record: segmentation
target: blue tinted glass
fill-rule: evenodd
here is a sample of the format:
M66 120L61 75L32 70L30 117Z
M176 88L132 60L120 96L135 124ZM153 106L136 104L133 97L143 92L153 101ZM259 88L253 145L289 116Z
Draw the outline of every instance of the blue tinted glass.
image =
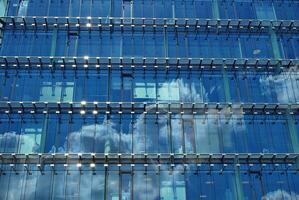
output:
M91 16L91 11L90 13L91 9L91 4L92 0L85 0L81 2L81 6L80 7L81 9L80 16L86 17L87 16Z
M49 5L50 1L49 3L48 0L44 1L38 0L29 0L27 11L27 16L45 16L49 15L53 16L54 15L53 12L55 11L52 11L58 8L52 5L55 4L56 1L51 2L50 7ZM49 12L48 13L48 8L50 8ZM20 7L19 8L20 10Z
M238 18L243 19L255 19L256 17L255 10L254 12L253 2L248 1L244 2L246 1L242 2L235 2L236 9L237 15Z
M19 0L11 0L8 5L8 9L7 14L8 16L12 16L17 15L17 11L19 6Z
M69 8L70 0L50 0L49 3L49 16L67 16L69 11ZM41 2L43 1L38 0ZM47 3L42 3L45 4Z
M255 4L255 8L257 19L272 19L272 20L276 19L274 8L272 2L256 2Z
M219 7L220 17L224 19L236 19L237 17L236 11L235 4L234 2L224 1L222 1L218 3Z
M110 5L110 1L106 0L94 0L92 1L91 2L91 16L94 17L105 17L109 16Z
M211 19L213 17L212 8L212 2L210 1L195 1L194 4L195 14L196 18L207 18Z
M153 16L153 11L154 5L153 1L144 1L142 2L143 10L143 17L150 18L154 17Z
M289 2L291 1L284 2L277 1L273 2L274 7L277 18L277 19L284 20L290 20L299 19L299 15L297 11L299 7L299 3L297 2Z

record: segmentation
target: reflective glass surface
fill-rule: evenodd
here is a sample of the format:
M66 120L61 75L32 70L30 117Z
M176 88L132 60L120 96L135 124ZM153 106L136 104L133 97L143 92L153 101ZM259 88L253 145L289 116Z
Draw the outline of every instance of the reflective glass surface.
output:
M299 102L299 74L296 68L292 68L281 70L257 70L253 69L243 70L207 70L203 69L185 70L176 70L172 71L164 70L157 71L151 70L133 69L129 66L125 66L122 70L117 69L109 70L99 70L91 69L87 71L77 70L59 70L53 71L44 69L42 70L7 70L0 72L0 101L30 101L53 102L67 102L94 101L103 102L107 101L116 102L222 102L265 103L294 103Z
M67 152L78 153L82 152L111 153L222 153L279 153L294 152L294 145L291 137L298 134L298 130L293 133L290 127L296 127L298 123L283 115L243 115L229 114L229 111L222 111L221 114L199 114L193 115L183 114L133 114L89 115L71 114L73 115L62 114L58 115L54 114L35 114L34 116L27 114L19 115L21 114L1 115L0 122L0 144L1 152L12 153L58 153ZM213 110L208 111L213 113Z
M265 0L261 1L241 0L23 0L8 0L6 15L12 23L6 23L1 19L0 56L1 54L0 88L0 200L77 199L130 200L234 200L299 200L298 159L292 158L299 153L299 117L296 111L299 101L299 73L296 59L299 59L299 38L296 26L299 19L299 2L295 0ZM147 60L143 66L119 64L93 66L87 64L92 57L109 58L113 61L125 59ZM213 64L195 65L189 68L171 64L160 64L160 60L194 61L194 58L210 58ZM65 67L62 61L84 56L86 67ZM64 57L52 65L35 65L34 60L45 59L50 57ZM57 111L37 112L27 106L46 105L44 109L57 104ZM190 112L183 110L190 105L207 106L205 111ZM225 66L234 59L238 62L256 61L256 65ZM118 111L95 106L95 102L120 106ZM184 27L180 21L192 24L195 19L208 24ZM86 109L84 102L92 102L99 112ZM239 19L239 25L225 25L228 19ZM162 103L170 108L158 112L154 108ZM71 102L68 106L78 106L73 111L59 107ZM132 109L123 111L121 106L128 101ZM18 65L21 59L34 63L27 66ZM133 110L138 103L144 105L145 111ZM276 65L260 65L267 62L282 60ZM57 25L48 27L47 20L56 20ZM32 24L21 18L31 16ZM224 66L213 65L221 59ZM120 18L124 18L124 26L119 26ZM23 105L16 111L11 105ZM33 20L42 20L42 24L36 25ZM104 158L95 160L94 153ZM82 23L74 26L72 19ZM155 26L150 22L168 24ZM120 158L124 156L130 156L125 162ZM250 23L261 23L253 28ZM181 110L170 110L177 105ZM248 112L248 105L252 105L252 111ZM24 156L24 160L18 160L17 156ZM71 20L71 28L65 20ZM61 155L66 161L58 160ZM282 28L273 25L281 23ZM144 156L140 161L135 157ZM289 66L280 63L290 62ZM155 155L158 159L148 158ZM154 65L151 60L158 60ZM254 112L256 108L263 111ZM201 160L199 156L208 157ZM164 156L170 159L165 162Z
M73 164L67 166L67 167L57 164L53 168L46 164L40 172L34 165L29 165L27 170L21 165L15 165L13 168L7 165L0 166L7 172L0 177L0 195L1 199L79 199L83 198L94 199L106 199L110 200L121 199L126 200L131 199L166 200L181 199L179 200L204 199L210 200L219 199L219 194L221 194L221 199L229 200L242 198L247 199L277 199L296 200L298 197L298 173L292 172L283 172L284 168L274 169L272 164L268 166L262 173L257 173L249 169L243 170L237 175L232 166L228 166L228 169L224 170L222 165L215 165L212 170L208 165L202 165L199 171L192 165L185 168L181 165L177 165L172 168L168 165L162 165L159 171L155 165L150 165L146 169L142 166L137 165L133 170L124 166L119 169L115 166L111 166L106 170L101 164L92 169L87 165L83 165L79 168ZM260 169L260 166L254 164L254 168Z
M95 17L119 17L172 18L204 18L241 19L266 19L273 20L277 19L282 20L299 19L299 15L297 11L299 7L299 3L296 1L286 0L288 1L272 1L268 0L264 1L255 1L243 0L233 1L231 0L227 1L215 0L217 1L207 0L170 0L166 1L162 0L147 0L149 1L141 0L128 1L116 0L86 0L82 1L66 0L22 0L20 1L14 0L9 1L8 16L69 16L78 17L76 16L86 17L90 16Z
M298 50L296 47L298 36L284 36L278 37L277 41L279 48L274 47L270 34L260 33L243 33L242 35L232 34L221 34L213 32L208 34L204 33L186 32L176 32L166 29L158 29L156 32L148 31L144 32L136 31L127 31L123 32L117 31L111 32L102 30L99 34L97 31L66 32L61 30L54 33L50 30L46 32L40 31L39 32L31 31L5 30L3 37L3 42L1 48L1 55L10 56L45 56L53 54L52 56L85 56L94 57L98 56L103 57L172 57L209 58L274 58L274 51L286 58L298 58ZM14 46L13 49L8 47Z

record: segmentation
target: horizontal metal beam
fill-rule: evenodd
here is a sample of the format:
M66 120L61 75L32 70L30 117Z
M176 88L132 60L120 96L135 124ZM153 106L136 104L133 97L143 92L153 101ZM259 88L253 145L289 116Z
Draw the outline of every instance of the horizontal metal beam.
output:
M151 114L176 114L174 113L183 114L218 114L222 113L229 114L248 114L257 115L261 114L266 115L299 114L299 104L292 104L250 103L192 103L172 102L168 103L136 102L84 102L86 101L78 102L16 102L12 101L10 102L0 102L0 113L5 114L17 113L20 114L44 114L48 113L65 114L83 114L81 115L90 114L132 114L136 113Z
M78 30L82 31L105 30L121 31L126 30L131 30L138 31L166 29L177 31L193 30L206 32L214 30L228 32L245 32L250 33L259 32L257 33L266 32L268 28L270 28L281 33L291 33L298 32L299 28L299 20L266 20L244 19L210 19L188 18L130 18L108 17L40 17L33 16L31 17L8 16L0 18L5 29L41 30L47 31L54 28L58 28L64 30Z
M179 58L157 57L90 57L86 56L82 57L56 57L44 56L40 57L30 56L32 57L24 56L0 56L0 65L1 69L76 69L124 69L128 68L139 69L170 70L174 69L185 70L200 70L204 69L209 70L218 70L223 68L230 69L237 69L241 68L250 69L268 70L280 68L283 69L293 67L298 67L299 63L299 59L265 59L247 58L249 59L241 58Z
M273 154L269 153L265 154L261 153L245 154L246 153L238 154L229 153L217 154L171 154L167 153L145 154L122 154L120 153L116 154L110 153L108 154L87 153L76 153L40 154L16 154L12 153L10 154L6 153L4 154L0 154L0 160L1 164L78 164L76 163L87 164L93 163L98 164L250 164L248 163L257 164L273 164L277 163L288 164L295 164L298 162L299 154L292 153L288 154L283 153Z

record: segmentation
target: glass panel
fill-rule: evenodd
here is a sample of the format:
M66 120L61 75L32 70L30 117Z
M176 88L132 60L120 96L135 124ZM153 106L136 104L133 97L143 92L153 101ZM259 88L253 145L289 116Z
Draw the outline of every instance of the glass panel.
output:
M120 200L119 195L120 197L119 190L120 185L119 182L119 174L115 172L112 171L106 175L108 180L107 181L107 200Z
M40 98L40 101L49 102L59 102L61 97L62 87L62 83L60 82L54 82L54 84L51 82L42 82Z
M131 10L131 2L129 1L123 1L123 5L122 6L123 12L122 16L125 17L132 17Z
M275 15L274 8L271 2L259 2L255 3L256 14L258 19L270 19L274 20L276 19Z
M157 119L158 118L153 115L146 115L146 119L145 117L146 123L146 144L145 142L146 148L146 152L151 153L156 153L160 152L157 146L159 138L159 124Z
M20 173L14 173L16 172L12 170L14 169L9 170L7 175L9 178L8 182L8 186L7 190L6 199L19 199L23 198L23 193L24 191L23 186L26 182L25 181L26 176L26 172L22 170L20 164L18 167L17 165L15 169L21 170L18 172Z
M123 173L122 175L121 173L121 200L128 200L132 199L132 178L131 174L127 174Z
M131 74L122 74L122 101L127 102L131 102L133 98L133 78Z
M91 4L92 0L85 0L81 1L81 7L80 5L81 10L81 14L80 16L86 17L91 16L91 11L90 13L91 9Z
M91 179L91 184L92 184L91 189L92 194L91 197L92 200L103 199L104 199L105 189L106 186L105 181L105 172L100 170L97 170L96 172L92 174ZM88 198L86 196L82 195L84 198ZM87 180L87 184L88 182L89 184L90 180Z
M133 177L133 198L135 199L154 200L158 200L159 198L159 184L158 180L159 176L155 174L156 173L150 171L146 173L143 172L145 171L135 171Z
M173 153L183 153L184 149L183 148L183 140L182 127L182 123L181 119L179 115L174 115L172 116L171 117L171 131L172 141Z
M4 146L5 151L4 152L10 153L14 153L18 152L20 143L21 143L21 131L22 123L19 116L17 115L13 116L12 117L9 121L9 126L7 132L5 132L3 136L5 143L5 148Z
M8 7L7 16L16 16L18 11L19 4L19 0L11 0L9 3L7 9ZM30 13L29 10L28 13ZM29 4L30 6L30 1Z
M188 153L194 153L196 152L195 143L194 126L193 120L185 118L184 120L183 118L183 129L184 135L185 151L183 152Z
M57 166L56 167L56 173L53 177L52 196L53 199L58 199L60 198L65 199L66 197L66 170L65 172L63 166L59 165Z
M239 2L235 2L236 6L237 17L241 19L256 19L256 15L254 10L253 3L250 1L237 1Z
M197 152L200 153L211 153L211 152L215 153L220 152L220 143L218 133L217 123L217 119L212 115L209 115L205 116L200 116L196 117L196 129L195 127L196 134L196 138Z
M27 15L27 11L29 2L28 0L21 0L19 4L20 4L18 12L18 16L26 16Z
M28 199L33 199L35 196L35 199L48 199L51 197L52 193L51 186L52 188L53 181L53 173L51 170L49 165L45 165L47 166L44 166L44 172L43 174L38 171L35 171L34 175L33 173L33 179L36 179L36 184L32 184L32 182L29 182L33 190L32 189L31 197Z
M196 18L207 18L212 19L212 3L211 1L207 1L203 0L204 1L196 1L194 2L195 6L195 12Z
M120 152L125 153L132 153L132 146L133 134L134 120L132 117L132 116L125 114L127 115L122 115L121 122L121 128L120 137L121 135L120 141L121 139L120 148Z
M50 3L49 8L49 16L68 16L69 5L69 1L71 0L50 0L49 3ZM46 4L45 1L44 4ZM37 0L39 1L41 0Z
M23 153L23 154L43 152L43 149L41 149L43 145L41 142L43 131L43 121L40 119L36 119L34 116L33 118L25 121L23 121L21 131L19 149L19 153Z
M77 169L76 165L70 165L69 168L70 171L68 172L66 172L65 181L65 199L69 200L74 199L78 199L79 197L79 193L80 175L80 171L78 170Z
M99 16L100 17L108 17L109 15L110 5L110 1L106 0L94 0L90 2L92 3L91 6L91 16L95 17Z

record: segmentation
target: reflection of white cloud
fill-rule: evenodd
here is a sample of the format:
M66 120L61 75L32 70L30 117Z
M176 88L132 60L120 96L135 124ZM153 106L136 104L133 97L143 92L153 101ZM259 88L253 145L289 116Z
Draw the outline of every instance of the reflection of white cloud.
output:
M158 180L156 175L154 174L149 173L146 175L142 172L135 172L134 177L134 195L135 199L141 199L139 200L146 199L157 199L159 196L159 185L156 181Z
M64 142L62 146L53 146L49 153L58 152L69 152L73 153L86 152L110 153L112 152L131 153L133 147L134 153L157 152L170 152L170 143L172 143L174 153L183 153L185 151L189 153L195 153L195 147L197 152L205 153L212 152L220 152L220 143L223 143L224 147L233 148L235 144L234 138L235 134L241 134L245 128L244 120L242 115L230 114L229 110L223 109L219 114L217 110L209 109L208 114L195 116L189 115L172 114L170 119L168 115L159 115L158 118L144 114L136 115L134 119L123 121L121 127L118 122L108 119L104 119L101 123L84 125L80 129L70 133L64 138ZM4 152L13 152L28 153L40 151L41 131L36 134L18 134L15 132L7 132L0 135L0 142ZM222 134L219 138L219 133Z
M203 100L208 100L208 94L206 93L206 89L201 81L199 79L197 82L191 81L191 84L185 81L184 79L178 78L179 79L174 79L167 81L166 81L161 84L160 84L158 88L159 92L158 92L160 96L158 100L179 101L179 100L183 102L203 102ZM210 93L211 91L212 93L215 88L211 88Z
M296 102L296 101L299 96L299 91L297 87L297 81L298 77L296 72L292 71L296 69L293 69L292 68L288 71L287 71L280 73L276 75L269 75L260 77L259 81L263 89L262 91L263 95L269 97L269 98L273 96L273 92L276 96L276 98L277 102L282 103L287 103L291 102L292 103Z
M130 150L131 135L127 133L119 132L114 128L116 124L106 119L100 124L96 124L84 125L80 130L73 132L69 133L67 137L65 142L64 147L59 147L57 152L64 152L66 151L74 153L85 152L109 152L114 151L112 152L118 151L120 137L122 142L122 148L125 149ZM56 148L52 148L52 150L54 149Z
M195 145L198 152L220 152L220 143L222 143L219 138L221 138L225 147L232 147L234 143L233 139L235 132L241 132L245 129L242 115L230 114L230 110L222 109L219 115L218 110L209 109L207 115L195 116L195 119L190 115L184 115L182 120L181 115L172 114L170 120L168 115L159 115L157 121L154 120L148 121L144 114L136 115L134 120L130 121L123 121L119 124L106 118L101 122L94 124L83 125L80 129L70 133L64 138L60 138L65 140L64 144L60 146L53 146L50 152L70 152L74 153L83 152L113 152L130 153L132 150L136 153L142 153L153 150L163 152L169 151L170 143L172 142L174 153L183 153L183 140L185 143L185 151L190 153L195 151ZM189 83L183 79L173 79L168 82L167 81L158 86L161 88L167 88L164 95L167 95L167 99L172 99L186 101L203 101L208 96L201 81ZM19 141L19 136L15 133L10 132L0 136L1 143L6 142L10 144L14 144L14 149L11 151L16 151L18 143L28 143L32 148L32 152L37 152L39 149L33 137L23 136ZM146 128L159 127L154 130L145 130L146 123L157 123L158 125L152 124ZM184 124L185 119L191 128L185 130ZM222 127L226 127L222 132L222 138L218 134ZM151 136L145 135L151 131L157 131ZM160 138L151 140L147 138L155 136ZM184 135L184 131L189 133ZM209 88L213 90L216 88Z
M28 133L18 134L14 131L9 131L11 132L6 132L2 134L0 134L0 144L2 147L2 151L7 153L11 152L18 153L36 153L40 151L40 134L37 134L34 132L30 134Z
M278 189L278 190L271 192L267 193L266 195L262 197L262 200L288 200L299 199L299 195L294 192L288 193L288 192L284 190Z
M259 49L254 49L253 51L253 55L257 55L261 53L261 50Z
M0 143L2 147L5 152L15 152L17 149L19 141L19 136L21 136L14 131L10 131L12 132L5 132L4 134L0 134Z
M226 152L228 149L233 150L235 147L237 141L234 141L234 138L239 134L244 134L245 129L246 130L244 118L243 114L231 114L230 109L226 108L220 111L213 109L208 109L208 114L200 116L200 118L196 118L197 142L198 140L197 147L197 151L201 153L217 153L221 152L220 147L221 142L224 147ZM221 137L222 141L219 141Z
M0 197L7 197L5 199L14 200L26 198L27 199L49 199L49 196L51 196L55 199L78 199L79 197L84 199L88 199L91 197L91 193L101 199L104 195L105 176L103 171L99 171L93 176L91 171L84 171L81 176L80 173L74 165L69 167L74 169L68 173L70 174L66 176L66 171L55 171L58 173L52 177L53 173L52 171L45 170L43 175L38 171L31 171L31 175L27 174L26 171L23 171L18 174L16 174L12 171L1 177L0 183L2 187L0 189Z

